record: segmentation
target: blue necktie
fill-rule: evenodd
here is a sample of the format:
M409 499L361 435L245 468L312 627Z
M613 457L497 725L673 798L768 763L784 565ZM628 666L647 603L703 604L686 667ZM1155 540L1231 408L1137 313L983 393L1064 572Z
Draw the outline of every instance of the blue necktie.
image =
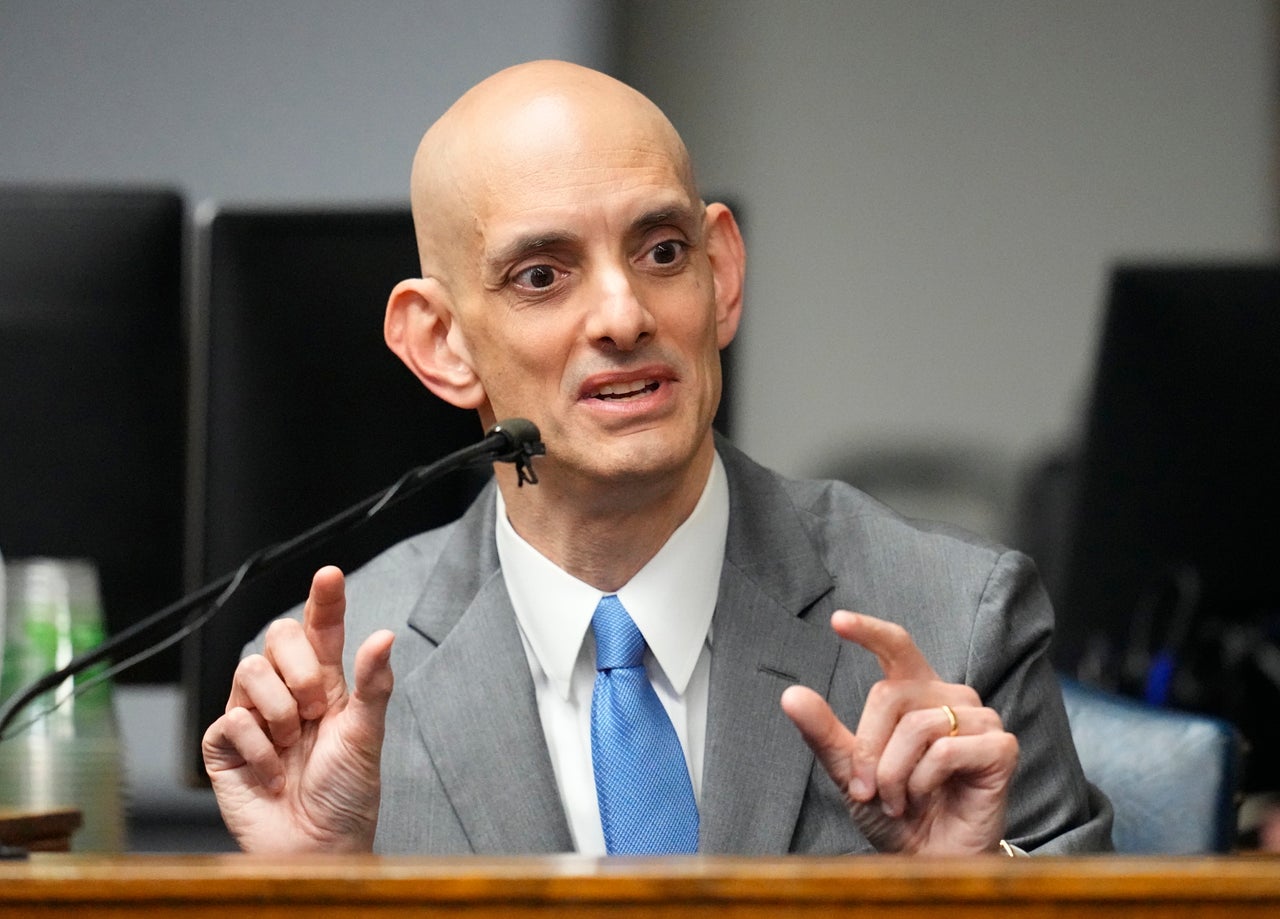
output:
M616 596L608 595L599 602L591 623L597 647L597 673L592 700L591 723L592 760L603 830L608 854L666 854L693 853L697 850L699 818L685 758L671 721L647 678L643 663L645 640Z

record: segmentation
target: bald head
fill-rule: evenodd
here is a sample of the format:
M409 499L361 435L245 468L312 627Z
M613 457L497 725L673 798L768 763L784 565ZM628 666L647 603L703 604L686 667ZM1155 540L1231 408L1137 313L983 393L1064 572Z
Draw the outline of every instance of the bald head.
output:
M423 273L448 282L470 267L462 256L468 244L478 238L489 210L513 186L535 194L541 187L549 198L557 193L548 177L567 163L578 163L589 169L594 157L605 157L612 151L640 152L654 167L669 170L692 202L698 199L687 150L671 123L653 103L631 87L597 71L562 61L536 61L504 69L470 89L427 131L415 155L411 183L411 198ZM600 193L606 192L602 173Z
M714 454L711 426L721 390L719 351L733 339L740 316L746 250L729 208L698 199L685 146L666 117L646 97L608 76L567 63L542 61L503 70L466 93L426 133L413 164L412 197L423 275L400 282L390 295L383 329L390 347L434 394L456 406L476 409L485 427L504 417L525 417L537 424L548 447L537 497L515 492L515 482L500 479L510 518L525 537L545 527L541 548L553 560L580 540L575 518L619 509L648 514L667 503L671 514L645 530L661 539L690 511L704 487ZM558 524L540 516L556 507Z

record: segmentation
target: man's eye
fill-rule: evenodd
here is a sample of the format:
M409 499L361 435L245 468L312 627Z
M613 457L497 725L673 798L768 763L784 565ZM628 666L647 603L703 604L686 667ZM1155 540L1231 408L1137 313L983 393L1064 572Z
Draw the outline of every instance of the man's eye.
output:
M556 279L556 270L548 265L537 265L523 270L515 276L516 283L534 289L544 289L552 285Z
M682 255L684 248L684 243L674 240L658 243L651 251L652 258L658 264L667 265L675 263Z

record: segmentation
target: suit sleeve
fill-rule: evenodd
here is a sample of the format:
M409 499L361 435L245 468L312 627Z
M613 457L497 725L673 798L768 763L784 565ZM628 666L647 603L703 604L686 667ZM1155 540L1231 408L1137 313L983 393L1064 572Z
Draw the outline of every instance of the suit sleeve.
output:
M1085 780L1074 746L1058 681L1049 657L1054 613L1032 562L1022 553L1007 551L998 556L979 603L969 655L967 682L977 690L986 704L999 712L1007 729L1019 739L1020 755L1008 803L1007 841L1031 853L1062 854L1111 850L1112 810L1106 798Z

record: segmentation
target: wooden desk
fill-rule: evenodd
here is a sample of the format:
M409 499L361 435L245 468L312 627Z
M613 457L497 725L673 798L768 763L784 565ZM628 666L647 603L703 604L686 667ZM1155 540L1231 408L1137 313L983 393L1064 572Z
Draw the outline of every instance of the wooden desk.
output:
M615 917L670 919L677 917L861 917L966 919L1064 917L1161 917L1280 917L1280 859L1260 856L1142 859L1120 857L934 860L882 856L844 859L592 859L579 857L415 859L366 857L267 858L243 856L127 856L106 858L38 853L25 862L0 862L0 916L10 919L75 915L78 919L152 917L238 917L465 916L480 919Z

